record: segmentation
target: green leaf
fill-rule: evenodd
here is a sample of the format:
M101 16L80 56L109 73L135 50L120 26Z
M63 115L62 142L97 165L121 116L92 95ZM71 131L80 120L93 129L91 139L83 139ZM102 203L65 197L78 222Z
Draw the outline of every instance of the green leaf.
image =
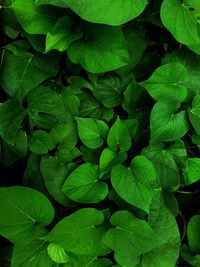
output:
M75 123L71 122L70 122L63 124L59 124L50 131L50 134L54 145L63 144L64 144L65 148L67 148L70 150L74 148L77 143L78 139L77 127L76 127Z
M196 254L200 254L200 215L194 215L190 220L187 227L187 233L188 243L191 251L194 255Z
M13 100L8 100L3 103L0 104L0 118L1 116L0 125L0 133L1 137L9 144L14 146L16 138L17 137L17 133L22 127L22 123L27 113L26 112L22 105L20 105L17 101Z
M164 242L163 238L158 235L150 226L146 221L137 218L131 213L127 211L118 211L112 215L111 220L110 219L112 225L117 226L107 232L103 240L105 244L114 250L116 259L119 264L125 267L135 266L139 263L140 257L139 256L149 251L154 248L161 246Z
M28 93L39 85L44 81L50 77L55 76L57 72L57 61L55 57L49 57L45 55L35 54L29 53L31 52L22 51L12 54L5 52L4 56L3 67L1 71L0 83L7 94L21 102Z
M95 23L105 24L112 25L120 25L126 23L141 14L147 4L147 0L119 0L116 2L109 0L101 0L97 1L93 0L77 0L75 5L74 0L65 0L66 5L70 8L82 18L85 20Z
M153 98L158 101L163 101L168 102L171 100L179 102L181 102L185 100L187 95L187 88L181 84L187 76L187 72L186 68L182 65L178 63L170 63L165 65L164 65L156 69L150 77L150 78L140 84L145 87L147 91L151 96Z
M189 185L196 182L200 180L200 159L198 158L188 158L186 161L185 171L184 176L184 185Z
M178 105L172 102L171 103L157 102L154 106L151 112L150 122L151 134L151 143L153 143L163 141L173 141L184 136L187 133L188 129L188 124L187 120L186 113L185 111L181 111L177 113L174 114L178 108Z
M63 186L62 190L65 194L68 197L74 201L82 203L97 203L103 200L107 196L108 192L108 188L106 184L106 183L98 181L99 177L99 166L88 163L85 163L80 166L69 175L66 180Z
M0 210L1 214L0 221L0 234L15 244L21 244L29 242L33 238L35 231L35 223L39 223L45 226L46 225L50 224L53 219L54 215L54 210L51 204L47 198L41 193L30 188L26 187L16 186L11 187L4 187L0 188Z
M106 173L110 171L114 166L119 164L126 160L127 156L128 155L124 152L120 152L118 153L114 152L108 148L105 148L102 152L99 160L100 176L101 177Z
M189 109L189 118L197 134L200 135L200 95L196 95L198 96L195 96L192 102L192 107L193 108Z
M189 248L185 243L181 248L181 255L184 260L190 265L188 266L192 266L196 267L200 265L200 255L193 255Z
M110 108L111 108L118 105L122 102L122 97L121 95L123 91L123 86L119 77L117 76L112 75L108 75L104 77L99 77L96 82L97 83L94 83L92 91L93 95L97 98L97 100L101 102L105 107Z
M183 44L192 46L200 43L200 38L198 28L198 21L196 16L195 15L185 4L178 0L164 0L161 7L161 19L165 27L170 31L177 41ZM168 11L171 10L171 12Z
M33 153L41 155L44 154L49 153L47 152L53 148L53 144L51 138L51 137L47 132L40 130L36 130L38 131L34 131L31 136L29 142L29 148Z
M105 138L106 138L108 130L108 126L107 125L104 121L95 119L93 118L80 118L76 117L77 124L78 126L78 130L79 136L84 145L85 145L90 148L94 149L98 148L102 146Z
M12 141L12 144L8 144L6 141L2 141L1 144L1 149L0 158L2 163L6 166L11 166L13 162L17 161L17 160L21 159L26 155L28 147L27 142L27 135L25 131L23 130L19 130L16 134L14 141Z
M30 0L26 1L26 3L22 0L16 0L12 3L11 7L14 11L17 19L23 28L27 33L34 34L45 34L52 28L55 23L56 17L52 10L42 7L37 7L35 4L35 0Z
M70 261L68 260L70 260L68 255L65 250L61 246L54 243L50 243L47 248L47 251L49 256L54 262L59 263L65 263Z
M44 229L39 229L39 230L34 239L28 243L24 245L15 245L13 249L12 258L12 262L11 266L14 267L33 267L38 266L53 267L54 262L51 260L47 253L47 247L48 245L46 241L40 240L39 241L39 236L41 236L47 234L47 231Z
M92 73L101 73L119 68L128 64L129 60L129 56L127 48L123 34L120 28L116 27L111 27L103 25L83 25L84 36L81 40L75 41L70 45L67 52L70 59L73 63L80 64L83 68Z
M119 149L122 151L126 151L130 149L132 143L131 142L131 137L130 137L128 129L123 121L118 117L117 118L115 122L110 129L107 139L107 141L108 145L111 150L116 151Z
M57 244L61 246L65 249L71 252L79 254L90 254L95 252L99 245L101 238L101 230L97 226L103 223L104 219L104 216L102 212L96 209L92 208L83 208L66 217L57 223L57 224L48 235L43 238L43 239Z
M162 191L156 193L150 207L150 211L148 220L150 225L155 232L159 235L159 237L166 241L157 248L154 248L142 256L141 264L137 267L171 267L175 265L179 256L180 248L180 236L178 227L175 219L170 212L164 205L162 198Z
M82 34L80 30L76 29L74 32L72 29L72 25L73 23L71 18L66 16L62 16L64 17L60 17L53 28L47 33L46 42L46 48L45 52L49 52L50 50L55 49L61 52L67 50L67 49L72 42L81 38Z
M64 195L61 189L67 176L73 168L73 164L67 164L64 162L60 160L59 156L53 156L55 157L49 156L44 156L41 158L40 165L40 170L41 174L44 179L44 181L46 188L51 196L59 203L65 206L70 207L74 205L74 203L68 198Z
M67 112L65 107L65 103L63 97L55 91L50 89L50 87L48 87L40 86L29 93L27 97L28 103L28 108L30 123L31 127L37 126L41 128L51 129L59 124L65 123L67 118Z
M118 165L112 169L111 176L111 181L114 188L120 197L130 204L134 206L143 210L148 213L150 204L152 199L155 186L156 182L156 175L155 170L151 162L143 156L138 156L133 159L131 163L130 168L126 168L126 167L122 165Z

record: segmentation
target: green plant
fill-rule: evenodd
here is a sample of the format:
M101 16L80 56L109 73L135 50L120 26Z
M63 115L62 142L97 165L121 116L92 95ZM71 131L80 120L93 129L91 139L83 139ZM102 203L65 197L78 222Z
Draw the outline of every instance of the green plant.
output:
M1 0L1 25L3 30L1 34L0 75L0 152L1 171L0 184L0 220L1 250L0 254L1 266L24 267L118 267L153 267L200 266L200 209L199 205L200 189L200 161L199 157L200 137L200 0L194 0L25 0Z

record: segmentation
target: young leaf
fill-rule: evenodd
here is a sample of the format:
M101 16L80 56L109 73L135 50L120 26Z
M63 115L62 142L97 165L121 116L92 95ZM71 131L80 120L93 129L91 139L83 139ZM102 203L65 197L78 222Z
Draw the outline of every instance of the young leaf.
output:
M68 197L74 201L82 203L97 203L101 201L107 196L108 192L108 188L105 182L100 182L98 181L99 177L99 169L97 165L95 165L88 163L84 163L86 164L81 165L68 176L63 186L62 190L65 194Z
M111 150L116 151L118 150L118 148L122 151L126 151L130 149L132 143L131 142L131 137L130 137L128 129L125 124L121 121L119 117L118 117L115 122L110 129L107 139L107 141L108 145Z
M98 148L102 146L105 138L106 138L108 130L108 128L107 124L103 121L92 118L80 118L76 117L77 124L78 126L78 130L79 136L82 142L88 147L94 149Z
M155 70L148 80L144 81L140 83L148 92L151 96L153 98L158 101L163 101L168 102L171 100L175 101L180 102L184 101L187 95L187 88L180 83L185 79L187 75L187 71L183 64L175 63L170 63L160 67Z
M148 213L150 204L152 199L155 186L156 182L156 175L155 170L151 162L143 156L137 156L132 160L130 168L126 168L126 167L120 164L116 166L112 169L111 176L111 181L114 188L120 197L130 204L135 206L143 210Z
M146 221L136 218L133 214L129 212L124 210L125 211L119 211L113 214L110 220L112 225L117 226L107 232L103 240L105 244L114 250L116 259L119 264L127 267L132 265L135 266L139 263L140 258L139 256L149 251L154 248L161 246L165 242L163 238L158 235L150 226Z
M47 248L47 251L49 256L54 262L59 263L65 263L70 261L70 259L67 253L66 252L61 246L54 243L50 243Z
M45 226L46 225L50 224L53 219L54 215L54 210L51 204L47 198L41 193L30 188L26 187L16 186L11 187L6 187L0 188L0 214L1 212L0 221L0 234L15 244L19 244L19 245L30 242L30 240L34 237L35 229L35 223L39 223Z
M60 17L53 28L47 33L46 42L46 48L45 52L49 52L50 50L55 49L61 52L67 50L67 49L72 42L81 38L82 34L80 30L78 30L78 29L74 31L70 28L72 28L72 21L70 17L64 16L62 17Z
M99 245L101 238L101 230L97 226L103 223L104 219L103 212L93 208L83 208L66 217L58 222L57 224L47 236L43 237L43 239L57 244L61 246L65 249L71 252L79 254L90 254L95 252Z
M188 123L185 111L181 111L177 113L174 114L178 107L178 105L172 102L172 103L157 102L154 106L151 112L150 124L151 132L151 143L153 143L163 141L174 141L182 137L187 133L188 129Z
M126 160L127 156L128 155L124 152L120 152L118 153L114 152L108 148L106 148L102 151L99 162L100 173L100 177L102 176L113 168L114 166L119 164Z
M82 39L72 42L67 52L70 59L73 63L80 64L85 69L89 72L94 73L102 73L108 71L114 70L123 66L127 65L129 61L129 56L125 40L122 32L120 28L116 27L111 27L103 25L90 25L86 24L84 27L84 36Z

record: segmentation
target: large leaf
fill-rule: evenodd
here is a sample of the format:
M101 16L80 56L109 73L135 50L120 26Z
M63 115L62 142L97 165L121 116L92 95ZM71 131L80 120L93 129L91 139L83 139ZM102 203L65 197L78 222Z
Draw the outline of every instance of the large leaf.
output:
M52 28L55 23L56 17L54 13L48 9L47 9L43 7L37 7L35 4L35 0L28 0L25 2L22 0L15 0L11 6L14 11L17 18L17 19L26 32L32 34L45 34Z
M200 38L198 30L198 22L197 18L194 13L190 10L188 6L187 6L179 0L164 0L161 7L161 18L164 25L167 29L171 32L178 42L188 45L194 46L200 43Z
M88 147L94 149L98 148L102 146L105 138L107 136L108 128L107 124L103 121L91 118L80 118L76 117L77 124L78 126L78 130L79 136L82 142Z
M151 132L151 141L152 143L162 141L173 141L184 136L187 133L188 129L188 123L185 111L181 111L177 113L175 113L178 108L178 105L172 102L172 103L157 102L154 106L151 112L150 124Z
M71 215L66 217L60 221L58 223L47 236L44 237L45 240L61 245L65 249L72 252L79 254L90 254L95 252L99 245L101 238L101 230L96 227L104 222L104 216L102 212L93 208L84 208L80 209Z
M139 219L129 212L127 211L118 211L112 215L111 220L110 219L112 225L116 226L116 227L108 231L104 238L104 243L110 247L114 250L116 259L119 264L125 267L135 266L139 262L140 258L139 256L149 251L154 248L161 246L165 242L163 238L158 235L150 226L146 221Z
M21 244L29 242L34 236L35 230L35 224L39 223L43 225L49 225L53 219L54 215L54 210L51 204L47 198L41 193L30 188L18 186L14 186L12 187L4 187L0 188L0 210L1 214L0 219L0 234L8 239L15 244Z
M149 212L149 207L152 199L155 186L156 182L156 175L154 167L150 161L143 156L138 156L133 159L131 163L130 168L128 168L122 165L118 165L112 169L111 176L111 181L114 188L121 198L128 202L128 203L133 205L145 211L145 212Z
M93 0L77 0L76 3L72 0L65 0L66 6L70 7L70 8L82 18L86 20L94 23L98 23L112 25L120 25L127 22L136 17L143 11L147 3L147 0L118 0L116 3L111 0L101 0L97 1Z
M63 191L64 192L66 196L75 201L82 203L97 203L104 199L107 196L108 192L108 188L105 182L102 182L98 181L99 177L99 166L88 163L84 163L86 164L81 165L68 176L63 186L62 192Z
M187 70L186 69L183 65L176 63L171 63L164 65L155 70L148 80L145 81L141 83L141 84L155 100L160 101L165 101L167 102L171 100L179 102L181 102L186 99L187 93L187 89L185 86L181 85L181 83L185 78L187 74Z
M69 47L68 51L68 55L72 62L77 64L81 64L83 68L92 73L101 73L119 68L128 64L129 60L129 56L127 48L123 34L120 28L116 27L111 27L103 25L87 25L83 25L84 37L80 40L73 42Z
M1 71L0 83L8 95L15 98L21 102L27 94L33 89L39 85L45 80L53 76L57 73L57 60L53 57L49 57L44 55L34 54L28 52L23 51L12 54L8 53L10 52L5 52L3 64L3 67Z

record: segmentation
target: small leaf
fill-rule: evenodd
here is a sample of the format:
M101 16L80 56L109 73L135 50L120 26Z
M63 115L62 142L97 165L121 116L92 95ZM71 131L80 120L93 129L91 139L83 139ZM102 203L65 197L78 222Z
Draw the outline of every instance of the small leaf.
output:
M189 185L196 182L200 180L200 159L198 158L189 158L186 160L186 164L184 178L184 185Z
M172 103L157 102L154 106L151 112L150 122L151 134L151 142L153 143L161 141L174 141L182 137L187 133L188 129L188 124L185 111L181 111L177 113L173 113L178 109L178 105L172 102Z
M63 186L62 190L65 194L68 197L74 201L82 203L97 203L101 201L107 196L108 192L108 188L106 184L106 183L98 181L99 177L99 169L97 165L89 164L91 163L87 163L81 165L68 176Z
M125 124L121 121L119 117L118 117L115 122L110 129L107 140L108 145L111 150L116 151L118 150L118 148L122 151L126 151L130 149L132 143L131 142L131 137L130 137L128 129Z
M76 119L78 127L79 136L82 142L88 147L94 149L98 148L102 146L105 138L106 138L108 130L108 128L107 124L103 121L92 118L80 118L76 117Z
M70 261L70 259L66 252L61 246L54 243L50 243L47 248L47 251L49 256L54 262L59 263L65 263Z
M51 137L47 132L40 130L38 130L33 132L30 138L29 144L29 148L33 153L41 155L44 154L49 153L47 152L53 148L53 144L51 138Z

